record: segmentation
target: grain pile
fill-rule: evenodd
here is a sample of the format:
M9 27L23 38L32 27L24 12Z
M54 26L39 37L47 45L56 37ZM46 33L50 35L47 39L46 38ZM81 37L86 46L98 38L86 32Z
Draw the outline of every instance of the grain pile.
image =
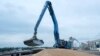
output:
M86 53L76 51L72 50L64 49L46 49L32 56L96 56L94 55L93 55Z

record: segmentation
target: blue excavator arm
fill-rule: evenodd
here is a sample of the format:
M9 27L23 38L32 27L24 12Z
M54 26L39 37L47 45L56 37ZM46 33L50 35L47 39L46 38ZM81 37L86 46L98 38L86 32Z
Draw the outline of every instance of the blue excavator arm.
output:
M45 5L42 11L36 24L34 30L34 34L35 36L37 34L37 30L40 23L46 10L47 9L48 9L53 21L54 27L54 33L55 41L58 45L60 40L59 41L59 37L58 24L56 18L56 17L53 10L52 5L50 1L46 1Z
M58 25L55 14L54 13L51 2L50 1L46 1L44 8L43 8L38 20L35 26L34 31L34 35L32 39L24 41L24 45L25 44L29 46L37 46L41 44L37 43L40 41L35 41L36 40L37 40L36 34L37 36L37 30L42 19L45 13L46 9L48 9L52 19L54 26L54 31L55 43L58 47L60 43L59 35L58 26ZM34 41L36 42L34 43L32 43L33 40ZM35 44L37 45L34 45Z
M70 36L69 41L61 40L59 36L59 30L58 32L59 28L58 30L58 25L55 14L54 13L51 2L50 1L46 1L45 5L42 11L36 24L34 30L34 35L31 39L24 41L24 44L30 46L38 46L44 44L43 40L39 40L37 37L37 31L40 23L46 11L46 9L48 9L54 25L54 32L55 44L54 43L53 47L58 48L62 48L71 49L73 47L73 43L75 39L71 37Z

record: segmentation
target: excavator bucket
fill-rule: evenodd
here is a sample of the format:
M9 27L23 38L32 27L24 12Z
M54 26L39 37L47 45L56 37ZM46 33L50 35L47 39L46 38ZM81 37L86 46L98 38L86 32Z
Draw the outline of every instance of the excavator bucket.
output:
M37 37L36 36L32 36L34 37L28 40L25 40L24 43L25 45L30 46L39 46L44 44L43 40L37 39Z

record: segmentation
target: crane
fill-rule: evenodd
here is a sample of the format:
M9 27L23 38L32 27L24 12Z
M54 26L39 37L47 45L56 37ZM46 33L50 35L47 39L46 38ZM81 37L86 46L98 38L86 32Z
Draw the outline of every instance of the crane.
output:
M42 10L42 11L36 24L34 30L34 34L32 38L28 40L25 40L24 43L25 45L32 46L39 46L44 44L43 40L38 39L37 36L37 30L42 19L44 14L45 14L46 9L48 9L54 25L54 33L55 45L54 43L53 47L58 48L62 48L71 49L72 47L73 41L77 39L74 39L70 38L69 41L61 40L59 36L58 22L57 21L54 11L52 7L52 5L50 1L46 1L46 2L43 9Z

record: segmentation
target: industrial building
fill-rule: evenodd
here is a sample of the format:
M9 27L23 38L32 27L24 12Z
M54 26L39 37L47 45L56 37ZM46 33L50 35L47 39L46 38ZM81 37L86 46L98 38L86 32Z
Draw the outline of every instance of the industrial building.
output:
M98 40L89 41L87 42L88 44L89 49L92 50L99 50L100 52L100 39L96 39Z
M86 50L99 50L100 52L100 39L96 39L98 40L87 41L86 43L81 43L80 48Z

